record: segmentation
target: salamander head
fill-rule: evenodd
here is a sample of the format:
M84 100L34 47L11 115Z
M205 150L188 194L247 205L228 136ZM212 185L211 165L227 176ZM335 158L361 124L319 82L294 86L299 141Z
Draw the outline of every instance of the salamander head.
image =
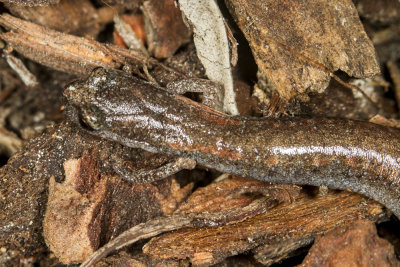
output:
M103 102L101 96L108 81L107 76L107 72L102 68L96 68L86 80L74 81L67 86L63 93L68 100L67 115L76 122L77 122L86 128L96 131L101 129L104 122L104 111L101 107Z
M115 131L115 128L133 128L141 126L147 121L152 120L158 115L163 114L164 109L162 104L158 103L164 98L159 94L160 90L145 81L114 70L106 70L102 68L96 68L86 80L76 81L68 85L64 91L64 96L68 99L67 112L68 116L84 128L99 135L105 131Z

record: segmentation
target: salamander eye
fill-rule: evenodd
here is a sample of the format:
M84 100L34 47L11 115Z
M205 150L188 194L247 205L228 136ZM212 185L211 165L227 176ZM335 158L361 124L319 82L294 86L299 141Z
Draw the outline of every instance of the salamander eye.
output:
M86 108L81 108L80 111L79 116L79 120L82 126L88 130L97 131L101 130L103 126L103 119L102 112L97 108L93 106Z
M99 77L104 75L108 72L103 68L101 67L97 67L93 69L90 75L95 77Z

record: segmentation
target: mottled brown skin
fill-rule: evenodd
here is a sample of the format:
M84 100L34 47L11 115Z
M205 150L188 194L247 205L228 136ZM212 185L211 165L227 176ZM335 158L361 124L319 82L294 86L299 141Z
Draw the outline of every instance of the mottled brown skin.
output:
M392 210L394 214L400 218L400 187L399 183L400 159L400 130L366 122L337 119L315 118L290 118L282 119L231 117L183 97L169 93L144 81L111 71L96 69L86 81L71 83L64 92L75 112L70 112L74 118L80 117L81 122L92 134L116 141L130 147L138 147L152 152L156 152L194 159L201 165L226 172L270 182L315 185L325 185L331 188L352 190L377 200Z

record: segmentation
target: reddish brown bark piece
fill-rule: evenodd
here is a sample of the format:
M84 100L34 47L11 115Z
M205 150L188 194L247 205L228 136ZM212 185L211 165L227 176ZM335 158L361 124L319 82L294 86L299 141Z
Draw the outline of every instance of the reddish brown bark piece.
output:
M209 186L196 190L188 199L185 203L180 206L176 213L186 214L206 212L210 213L217 212L222 212L228 210L244 208L262 195L267 196L272 199L277 199L281 201L291 202L299 195L300 187L293 185L277 185L259 181L249 178L234 176L232 178L211 184Z
M64 165L66 176L65 180L62 184L58 184L53 177L50 179L49 188L49 198L43 223L43 234L47 245L59 260L64 263L69 263L80 262L93 253L99 245L99 240L101 229L101 220L102 214L101 204L104 200L106 195L106 186L109 178L106 176L99 177L99 173L92 175L84 175L85 170L82 159L77 160L73 159L65 162ZM88 181L80 181L82 176L94 179L88 187L84 188L80 187L79 182L90 182ZM84 191L92 191L84 194L80 192L83 188ZM88 172L93 172L90 168Z
M177 203L187 196L188 190L181 191L178 185L166 179L160 182L162 189L151 184L141 185L121 182L121 178L100 174L98 163L95 158L95 151L92 155L84 154L82 158L67 160L64 164L66 178L62 184L55 183L54 178L50 178L49 195L43 227L46 244L60 261L65 264L78 263L83 261L99 247L102 237L105 241L114 236L116 231L124 231L128 225L136 225L131 220L149 212L144 210L141 214L133 207L146 204L139 199L144 198L152 200L154 206L159 208L155 215L164 215L170 213ZM121 202L132 202L129 208L124 204L117 204ZM122 220L124 213L131 216ZM119 206L124 207L121 211ZM149 214L149 218L154 217ZM119 190L123 191L116 194ZM125 194L124 190L128 190Z
M126 246L144 238L149 238L164 232L194 226L199 227L231 224L235 222L240 222L259 214L263 214L276 205L281 201L290 200L299 194L299 187L290 185L273 185L266 182L262 182L247 178L238 177L228 178L225 178L206 187L198 190L193 196L188 199L182 210L177 210L174 215L170 217L158 218L136 226L128 230L108 243L93 254L81 266L91 266L101 259L117 249ZM268 197L261 197L266 194ZM201 207L196 208L196 204Z
M107 7L99 10L99 11L94 8L90 1L86 0L64 0L59 3L60 4L40 7L21 6L19 5L6 4L12 14L24 19L55 30L62 31L66 33L73 33L81 35L87 34L94 35L101 29L99 23L106 23L112 21L113 15L117 12L116 8Z
M158 0L150 0L143 3L143 11L145 19L145 29L149 48L149 52L153 54L157 58L166 58L170 56L183 44L189 42L191 33L184 23L182 17L180 10L175 6L173 0L160 1Z
M253 249L261 245L270 245L270 251L275 251L271 258L280 256L281 251L285 253L291 250L280 250L274 248L282 248L282 244L290 240L295 240L304 245L310 242L316 234L323 233L337 227L343 226L357 218L370 218L374 220L381 218L384 214L380 205L375 202L367 200L359 195L346 192L331 193L326 196L311 197L303 193L300 198L290 204L283 204L262 214L248 217L245 221L217 227L195 228L188 228L165 234L152 239L144 248L144 252L157 259L168 259L172 258L181 259L189 258L192 263L209 265L217 263L227 257ZM293 250L299 247L289 243Z
M330 78L329 71L344 70L349 76L362 77L368 77L376 75L379 71L374 49L363 28L354 5L351 0L330 1L322 0L303 1L289 0L284 1L242 0L226 0L227 6L249 43L260 71L264 73L279 93L281 97L287 100L299 94L310 92L322 92L328 85Z
M400 266L400 262L397 260L393 247L388 241L383 239L378 236L374 223L370 221L357 221L349 226L342 228L337 228L321 237L317 237L313 246L301 265L301 267L312 266L396 266Z

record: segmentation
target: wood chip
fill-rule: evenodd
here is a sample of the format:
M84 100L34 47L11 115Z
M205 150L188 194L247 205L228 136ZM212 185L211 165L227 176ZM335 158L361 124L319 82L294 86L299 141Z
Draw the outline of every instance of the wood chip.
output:
M81 75L90 73L93 68L101 66L107 68L118 68L124 64L129 64L129 60L133 60L132 65L143 65L151 61L141 54L126 50L115 46L102 44L95 41L84 38L66 34L43 27L14 17L7 14L0 15L0 24L11 31L0 34L0 38L5 41L17 51L24 56L51 68L69 73Z
M113 175L113 156L119 161L134 160L142 160L141 168L154 165L155 155L151 158L152 164L146 161L146 155L140 154L140 150L132 149L88 135L70 122L64 122L26 144L25 150L15 153L0 170L0 245L17 251L23 255L30 255L48 250L43 241L43 221L46 205L47 207L46 238L54 240L52 247L58 255L64 255L63 262L78 261L78 255L83 257L87 251L95 250L110 239L114 238L127 229L135 225L172 212L190 193L190 185L182 188L170 178L147 185L136 185ZM63 184L64 170L62 165L65 161L70 162L66 172L72 181ZM79 240L80 244L87 244L78 250L72 240ZM51 182L50 197L48 197L50 176L56 180ZM77 255L68 255L69 250L74 251ZM97 152L93 154L86 152L91 152L95 147ZM60 236L69 237L60 241ZM80 164L75 161L81 157ZM86 231L92 227L93 232ZM97 228L100 221L101 227Z
M99 49L102 45L98 45L97 42L89 40L85 38L77 37L45 28L35 24L18 19L7 14L3 14L0 18L0 24L12 31L1 34L0 38L12 45L13 48L26 57L57 70L63 71L76 74L88 73L97 66L116 68L121 65L121 62L117 62L113 56Z
M389 119L380 115L377 115L375 116L369 120L370 122L381 125L389 127L400 128L400 122L399 120Z
M373 76L379 73L379 67L375 56L375 52L371 42L368 38L358 17L356 9L351 0L330 1L324 0L300 1L293 0L277 1L249 0L225 0L230 11L249 43L260 71L264 73L283 99L287 100L297 95L309 92L323 92L329 83L331 71L341 70L352 76L365 78Z
M277 185L259 181L254 179L235 176L218 182L213 183L206 187L197 189L179 208L175 213L185 214L207 212L208 213L244 208L260 197L260 194L270 197L272 199L276 199L280 202L289 202L294 201L296 197L298 197L301 187L294 185Z
M283 204L262 214L248 217L245 221L216 227L186 228L164 234L151 240L144 248L144 252L154 258L161 259L184 259L189 258L193 265L210 265L215 264L227 257L239 254L257 247L263 244L268 244L271 251L276 251L271 257L276 257L289 251L281 248L286 240L297 240L298 243L307 244L304 240L311 242L313 236L347 224L358 218L369 218L376 220L385 216L379 204L366 199L359 195L347 192L331 193L327 195L313 197L303 193L300 198L290 204ZM298 248L291 243L285 243L293 249Z
M145 28L148 44L149 52L157 58L165 58L169 57L176 52L177 49L182 45L189 42L191 38L191 31L186 26L183 21L181 12L175 5L173 0L167 0L163 1L155 0L149 0L144 2L142 9L145 20Z
M106 196L106 186L109 178L105 176L100 177L97 168L97 173L93 173L93 169L82 169L82 164L85 159L72 159L65 162L64 165L66 176L64 182L60 184L55 181L54 177L51 178L49 184L49 195L45 217L43 223L43 234L47 245L50 249L60 261L65 264L77 263L81 262L94 252L99 245L101 228L101 219L103 211L101 204ZM88 170L91 174L89 178L93 179L92 184L85 188L87 192L79 192L79 182L83 172Z
M13 14L18 17L49 28L67 33L72 33L80 35L89 34L87 35L95 36L102 28L100 24L108 23L112 21L113 15L119 10L115 7L105 7L98 10L95 8L89 0L69 0L67 1L63 0L58 4L46 6L37 6L33 7L29 6L23 6L12 4L7 4L6 6L10 11Z
M337 228L323 236L316 239L314 244L307 256L299 267L318 266L378 266L400 266L400 264L395 255L393 246L386 240L379 237L377 231L373 222L360 220L344 227Z

